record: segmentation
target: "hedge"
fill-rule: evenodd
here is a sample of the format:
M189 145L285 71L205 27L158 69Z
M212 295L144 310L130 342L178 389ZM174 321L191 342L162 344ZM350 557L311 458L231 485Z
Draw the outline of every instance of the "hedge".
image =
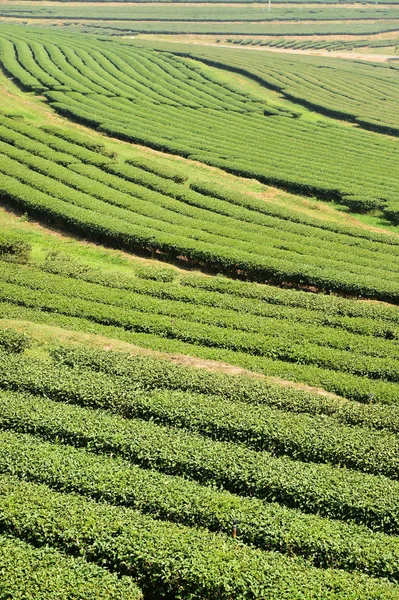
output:
M0 348L6 352L17 353L22 353L26 348L30 347L32 341L30 337L25 333L20 333L12 330L6 329L0 329Z
M255 498L241 498L228 492L197 484L186 479L136 467L114 457L94 456L82 450L42 441L29 435L6 432L0 434L0 472L17 476L26 480L44 483L55 490L74 493L111 504L129 507L156 518L197 528L201 527L231 536L234 519L238 522L237 539L265 550L276 550L285 554L302 556L315 565L324 568L329 567L361 571L376 577L384 577L397 582L399 578L397 566L399 547L397 538L380 534L371 533L367 528L352 524L347 524L314 515L310 515L272 503L265 503Z
M182 476L206 485L213 485L244 496L252 496L268 501L276 501L288 507L301 509L306 512L366 525L376 531L396 534L399 530L398 509L398 497L399 483L383 476L370 475L328 465L295 461L286 456L276 457L267 452L257 452L244 446L230 442L222 442L205 438L197 434L136 419L125 419L119 415L111 415L101 411L55 402L46 398L34 397L33 410L28 408L33 402L24 397L25 404L18 408L17 401L10 395L2 393L1 427L29 432L49 440L57 440L88 448L92 452L118 455L144 468L157 469L167 474Z
M143 596L141 592L134 582L127 577L118 578L116 574L111 574L105 570L82 559L69 557L55 549L48 547L37 548L21 540L0 534L0 573L2 598L9 598L15 600L68 600L72 598L82 600L142 600Z
M336 570L319 570L300 561L271 552L267 553L245 547L223 536L168 523L163 523L131 510L111 507L82 499L70 494L62 494L50 491L46 486L17 481L9 477L2 477L0 489L0 521L3 530L12 530L14 534L40 545L50 544L66 551L79 551L82 556L118 571L136 577L145 594L151 597L176 597L193 600L229 600L233 597L239 600L246 600L273 597L296 599L320 599L338 600L344 596L349 599L397 599L399 594L395 585L359 574L349 574Z
M56 346L49 351L57 362L73 367L77 367L119 376L138 383L145 389L161 388L216 395L226 399L260 406L264 405L290 412L314 415L325 415L339 422L351 425L362 425L372 429L384 429L399 433L399 410L394 406L386 406L370 403L346 402L341 398L334 399L327 396L270 383L264 380L250 377L246 375L234 376L176 364L169 361L145 356L133 356L122 352L72 348L64 346Z

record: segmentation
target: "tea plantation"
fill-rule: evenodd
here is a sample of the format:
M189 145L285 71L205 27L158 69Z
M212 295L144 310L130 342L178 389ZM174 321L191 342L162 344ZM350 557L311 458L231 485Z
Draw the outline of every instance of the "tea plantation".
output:
M394 63L373 63L166 42L160 39L130 39L73 33L73 29L32 26L31 20L82 18L126 20L171 22L177 6L119 3L112 18L106 3L1 3L0 44L0 216L0 598L28 600L399 600L399 285L398 70ZM216 2L206 5L181 6L181 23L213 21L250 22L262 7L244 3L232 8ZM380 9L386 20L395 19L395 7L371 8L370 22L375 25ZM348 7L330 7L332 26L344 18ZM280 27L290 7L280 6L273 17ZM308 27L313 9L303 6L302 19ZM29 27L8 22L17 15L29 20Z

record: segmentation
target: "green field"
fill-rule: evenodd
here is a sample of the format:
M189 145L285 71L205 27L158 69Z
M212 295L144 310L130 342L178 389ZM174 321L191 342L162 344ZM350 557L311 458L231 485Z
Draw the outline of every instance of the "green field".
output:
M386 5L339 4L334 6L330 4L308 4L299 2L271 5L266 8L262 3L225 4L217 2L203 3L179 3L167 2L157 4L150 2L129 3L123 2L113 4L111 11L106 2L97 4L90 2L69 3L65 2L35 2L29 1L16 3L5 0L0 5L0 19L5 22L12 21L58 27L62 26L70 31L78 31L116 35L128 35L133 33L221 35L225 34L246 35L270 35L274 36L289 35L348 35L355 36L388 32L399 32L399 12L395 3Z
M399 118L396 107L399 96L398 62L373 64L335 60L306 56L292 56L263 53L252 53L249 60L248 54L237 49L233 52L226 48L204 48L163 44L155 46L199 59L224 69L231 69L256 79L264 86L282 93L286 99L333 118L354 122L363 128L394 135L399 135ZM384 102L384 110L380 111L382 97ZM287 46L296 47L295 43Z
M9 16L1 18L5 23L12 22L59 29L63 29L68 32L81 32L96 35L119 36L128 36L141 34L194 35L202 35L207 37L231 35L262 36L347 36L356 37L389 33L397 33L399 29L399 19L378 20L349 20L329 21L321 20L309 21L291 20L256 22L221 22L183 21L115 20L80 19L72 17L65 21L59 18L36 18L31 15L26 17Z
M0 34L3 68L26 88L42 94L58 112L113 136L204 162L287 190L341 203L358 212L381 210L388 219L397 222L397 197L399 190L397 166L398 140L346 126L335 119L350 119L363 127L394 134L398 132L395 108L399 92L396 67L384 65L376 67L323 62L318 59L306 60L306 72L302 80L295 73L304 62L301 56L288 60L269 58L263 67L264 55L254 54L248 67L247 56L238 51L209 49L194 50L188 46L157 45L164 53L136 45L107 42L15 28L3 28ZM221 79L225 68L247 74L269 87L283 92L292 103L287 107L264 101ZM87 165L78 172L102 183L109 181L108 174L136 181L132 168L115 169L106 158L94 159L93 165L107 171L106 177ZM351 98L345 90L343 104L338 111L335 106L347 77L351 78ZM180 192L171 184L154 184L156 191L164 191L178 199ZM196 58L216 66L218 70L208 71L179 54ZM378 112L381 83L387 89L383 116ZM301 109L302 104L334 118L325 120ZM4 126L17 132L13 136L24 133L24 124L4 122ZM323 66L332 67L333 89L329 88L323 78L331 79L331 73L318 75ZM65 147L65 142L53 142L57 148ZM46 134L38 134L40 139L46 144Z
M171 336L153 334L148 328L156 297L163 313L174 306L182 316L185 307L197 306L203 287L217 290L206 294L208 322L214 312L220 323L234 304L236 315L273 308L284 329L284 318L314 322L335 310L342 326L323 325L316 339L325 344L330 327L335 334L335 346L348 343L351 322L358 332L352 342L368 338L368 350L383 355L395 341L395 309L277 289L192 276L188 278L164 269L136 265L135 277L118 274L104 282L104 273L53 260L16 264L2 261L2 288L7 294L0 305L3 328L0 338L0 433L1 510L4 530L36 544L49 544L68 554L79 539L80 556L129 575L150 594L227 598L231 590L231 569L237 569L233 590L237 597L306 593L318 599L320 591L334 585L334 598L350 592L353 598L397 597L396 587L377 579L398 580L393 565L397 555L397 433L399 424L393 384L379 383L371 372L352 378L355 391L363 386L364 398L344 403L342 398L286 387L265 380L214 373L169 363L164 360L82 347L86 331L91 344L119 339L143 347L230 360L234 364L233 352L203 353L208 344L204 338L191 345L175 336L184 321L174 317ZM118 326L115 314L123 318L122 306L133 303L139 289L146 294L145 311L135 329L131 308ZM55 331L75 331L74 345L54 346ZM282 360L268 360L265 373L281 373ZM239 519L239 544L230 539L233 520ZM12 272L18 294L14 302L6 275ZM341 364L340 380L349 389L351 378L344 375ZM223 330L234 339L234 326L225 324ZM69 307L74 306L81 316L73 318ZM351 575L333 570L349 566ZM177 579L171 575L184 568L184 576ZM299 372L303 382L307 368L304 364ZM24 302L25 290L29 291L28 309ZM207 580L197 577L206 567ZM184 339L191 335L186 321ZM171 303L166 297L185 297ZM27 333L10 335L22 327ZM85 288L91 299L84 304ZM375 356L369 367L379 363ZM362 324L367 334L359 334Z
M0 599L30 600L399 600L399 116L399 73L398 64L278 53L279 48L304 51L396 48L395 36L354 41L356 32L395 24L395 7L295 6L222 5L126 4L0 3L0 300ZM142 23L143 30L202 31L209 37L215 28L307 29L348 28L351 38L330 40L242 39L224 37L207 46L202 38L117 37Z
M304 20L309 21L369 20L373 21L382 20L398 20L399 13L397 8L348 8L344 7L330 8L317 8L275 7L269 11L262 6L250 6L238 7L226 5L194 6L180 6L177 13L176 7L170 4L166 4L162 7L149 5L127 6L122 4L113 8L111 20L109 10L106 6L100 8L89 6L71 6L59 4L54 7L28 3L26 6L22 4L14 5L0 4L0 16L7 17L46 19L100 20L131 21L214 22L255 22Z
M296 50L314 50L343 51L350 51L360 49L366 49L373 52L377 49L388 53L391 49L392 55L396 54L396 50L399 44L397 38L375 40L371 38L346 40L333 40L318 37L313 39L299 40L296 38L253 38L246 37L242 38L229 38L224 41L228 44L235 44L241 46L255 46Z

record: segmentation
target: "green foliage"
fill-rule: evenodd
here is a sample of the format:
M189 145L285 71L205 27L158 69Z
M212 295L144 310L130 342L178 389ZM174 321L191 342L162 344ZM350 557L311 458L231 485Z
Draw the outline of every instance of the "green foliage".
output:
M393 39L374 39L370 38L351 40L335 40L331 41L327 38L323 39L318 38L314 39L303 40L286 40L279 38L275 40L271 38L263 41L260 39L256 40L252 40L252 45L258 45L285 48L291 48L301 50L314 49L312 50L325 49L329 51L350 51L359 48L389 48L395 46L397 40ZM243 40L227 39L226 41L230 43L237 43L242 45Z
M135 275L141 279L158 281L161 282L171 282L175 280L176 274L172 269L164 268L160 267L146 266L139 266L134 269Z
M399 532L398 513L399 483L383 476L376 476L326 464L303 463L286 456L277 457L266 451L260 452L240 444L209 439L193 432L156 424L144 410L135 411L141 400L144 406L147 395L127 383L115 382L108 376L66 369L53 369L39 361L13 361L8 358L7 365L3 359L0 384L2 388L31 392L57 401L42 400L43 409L39 415L39 403L35 400L33 413L29 411L26 399L20 411L12 400L2 399L2 427L33 433L50 440L60 440L89 448L93 451L121 456L145 468L156 469L168 474L182 476L247 496L253 496L321 515L364 524L378 531L393 533ZM368 441L380 442L379 458L385 455L386 464L395 464L396 447L393 436L365 433L364 448ZM156 393L149 395L155 405L157 397ZM151 420L136 419L137 413ZM80 407L98 408L94 411ZM79 406L67 406L63 402Z
M54 359L61 364L116 375L137 383L146 390L150 390L159 388L218 396L228 401L235 401L257 406L264 406L300 414L324 415L340 423L365 426L371 429L381 429L399 433L399 412L395 406L386 407L378 404L360 404L356 402L343 402L341 398L334 399L326 396L270 383L262 380L245 376L234 376L202 370L172 363L168 361L141 356L132 357L120 352L112 352L90 349L73 349L65 347L56 347L50 352Z
M46 253L44 265L42 270L52 273L60 274L66 277L71 277L75 278L84 277L87 273L91 272L90 268L76 261L72 260L68 255L57 250L51 250ZM94 273L99 277L100 273L96 272Z
M292 322L295 318L295 312L288 314L286 323L280 317L274 320L258 316L248 317L244 323L237 312L206 307L193 314L191 306L187 303L159 298L152 299L143 295L134 295L99 285L71 281L68 277L48 275L39 271L28 271L0 265L0 274L3 280L0 298L23 306L40 306L49 311L88 319L98 323L120 327L126 330L158 335L162 337L209 348L220 348L295 364L311 365L353 376L399 383L399 365L396 358L390 358L396 347L396 329L390 325L376 323L374 330L366 322L358 324L357 333L350 333L334 328L298 324L295 334L292 333ZM175 274L167 270L143 272L146 277L168 278ZM370 338L377 337L370 347ZM264 328L266 333L256 333ZM389 336L380 334L391 331ZM81 267L77 265L77 276Z
M2 598L9 598L15 600L69 600L73 598L81 600L141 600L143 596L141 592L131 579L127 577L120 578L99 567L86 562L82 558L70 558L50 547L36 548L21 540L0 535L0 567L1 589Z
M399 368L396 353L398 333L398 315L395 308L325 296L319 296L231 281L223 278L210 278L187 276L166 283L158 278L172 277L173 273L144 268L144 276L153 278L109 276L100 279L100 272L63 259L44 266L57 272L49 273L37 268L21 268L3 262L0 267L2 309L4 314L11 314L13 305L27 308L31 318L42 322L67 323L69 327L110 335L141 345L171 352L185 353L232 363L263 373L305 382L364 403L376 402L397 405Z
M361 574L348 574L334 569L318 570L301 561L286 557L274 552L263 552L243 546L223 536L168 523L160 522L134 511L88 501L71 494L61 494L49 490L46 486L17 481L13 478L2 476L0 490L1 521L3 529L12 529L15 534L40 544L51 544L69 552L78 548L82 556L137 578L145 593L151 597L176 597L193 600L230 600L232 596L238 600L253 600L266 597L319 599L321 593L327 600L338 600L344 595L352 600L395 599L399 596L395 585L373 579Z
M297 460L336 464L369 473L380 474L399 479L399 465L394 457L398 450L395 435L387 432L372 432L367 429L347 427L327 418L292 414L273 410L265 406L251 407L248 403L230 402L221 396L156 389L154 379L152 385L155 389L150 393L140 388L151 386L149 373L161 374L156 361L143 361L122 379L107 374L77 371L74 382L74 373L66 368L48 368L42 382L35 382L34 374L40 367L40 363L32 365L20 363L18 373L14 363L5 368L3 359L4 373L0 380L0 386L27 390L59 400L96 407L102 407L130 418L139 418L196 432L214 439L241 443L251 448L268 451L274 455L287 455ZM140 370L149 372L147 376L140 378ZM160 381L157 387L164 387Z
M7 56L4 66L22 82L21 69L35 75L35 81L30 84L30 89L37 90L37 81L46 88L46 97L56 110L111 135L197 160L297 193L340 202L359 212L387 209L396 200L399 190L394 174L387 168L392 151L396 157L397 148L386 137L377 138L358 128L345 127L337 123L297 118L300 112L284 110L243 94L187 60L188 56L220 68L240 72L285 95L287 99L332 117L354 121L364 128L392 134L399 132L396 112L397 89L394 70L384 66L334 63L328 67L329 80L325 81L325 61L315 57L311 59L278 57L255 53L248 66L248 53L220 48L196 50L189 46L160 46L163 53L126 44L81 39L25 30L21 33L5 29L1 37ZM87 150L79 139L74 154L86 163L112 168L112 161ZM387 92L383 119L379 107L380 80ZM142 169L152 170L151 160L132 160ZM354 82L350 92L341 93L347 79ZM165 181L171 174L155 168ZM67 150L71 144L65 141L57 148ZM176 172L175 181L182 182L185 177ZM56 134L49 141L54 149ZM332 77L334 90L328 85Z
M196 6L192 1L190 7L184 2L179 8L178 13L174 5L164 0L161 6L151 6L152 2L147 3L139 2L137 6L132 7L119 0L111 14L106 5L100 7L81 4L72 6L65 2L59 6L51 7L42 7L39 3L28 8L24 6L4 5L0 13L3 17L62 19L77 21L84 20L127 21L139 31L142 24L134 21L151 23L153 21L178 23L182 21L194 23L211 22L219 22L224 25L235 22L248 23L294 20L318 21L379 20L397 20L397 13L393 7L378 8L368 7L366 15L363 8L358 5L349 10L345 7L314 7L310 8L305 4L299 7L295 5L300 2L289 2L292 6L273 6L273 11L265 12L264 3L256 3L252 0L253 6L220 6L220 2L208 2L203 5ZM249 44L253 39L248 39Z
M180 171L165 173L165 169L157 169L154 160L147 157L134 160L135 164L118 163L97 152L99 146L80 133L77 139L53 127L45 130L0 115L0 194L3 199L26 213L98 242L215 272L258 281L329 291L396 302L398 297L396 237L338 225L306 216L256 198L200 182L191 183L191 188L181 181ZM243 112L256 115L264 106L206 78L188 63L169 55L162 55L162 68L186 90L185 101L192 106L185 82L189 76L191 94L199 101L232 106L235 117ZM154 56L142 50L130 66L117 54L111 56L115 64L105 81L114 96L116 92L116 68L126 68L126 76L119 81L123 104L133 105L128 96L129 85L134 85L134 94L141 93L150 67L155 65ZM51 42L47 49L57 63L57 77L65 68L65 85L70 85L72 64L80 72L84 60L97 75L99 66L83 44L81 58L63 47L64 59L60 48ZM40 43L32 41L31 55L24 44L27 57L40 56L40 64L47 64L49 59ZM173 107L176 101L175 83L167 83L167 105ZM93 93L82 94L86 100L94 97L97 83L87 79ZM154 103L160 92L157 86L149 91ZM279 111L278 119L289 121L287 111ZM172 273L160 272L152 277L171 278ZM50 92L56 101L61 91ZM350 266L347 260L348 252L353 256Z
M238 540L266 550L276 550L305 557L316 566L340 568L362 571L377 577L383 576L397 582L398 576L395 566L399 551L398 538L372 533L364 527L347 524L285 508L275 503L265 503L255 498L244 498L178 477L172 477L155 471L142 469L116 458L95 456L83 450L41 441L29 435L6 432L0 434L0 471L45 484L58 491L72 492L116 505L126 506L150 515L155 518L174 522L193 527L204 527L211 531L217 531L231 535L233 518L239 521ZM30 408L34 399L15 396L14 400L17 411L24 398ZM38 405L39 413L42 406L39 399Z
M22 353L25 349L30 347L32 341L30 337L25 333L21 333L14 331L10 329L0 329L0 348L4 351L11 353Z
M25 241L21 236L9 232L1 231L0 234L0 258L3 260L8 260L13 262L24 263L28 262L30 256L31 248L30 244Z
M46 132L72 143L83 147L87 149L96 153L99 153L109 158L115 158L114 153L110 154L110 153L102 142L91 139L86 135L82 135L77 131L72 132L67 130L62 130L58 127L54 126L44 126L40 128Z
M166 179L169 179L177 183L181 184L187 182L187 176L182 173L184 172L179 172L177 168L168 168L160 165L156 158L151 158L139 156L135 156L137 157L127 159L126 163L144 170L157 175Z
M3 19L35 19L41 22L51 19L69 31L74 30L89 32L94 30L97 35L108 34L116 35L144 33L190 33L224 35L228 34L245 35L319 35L321 30L324 34L363 34L397 30L397 14L393 6L375 7L368 6L366 11L359 5L349 7L332 6L332 1L328 0L328 6L310 6L297 0L290 0L287 6L274 6L272 11L265 12L265 2L256 3L252 0L246 0L243 6L237 6L237 0L233 1L233 6L225 7L219 0L208 2L203 6L196 0L180 4L178 12L170 1L157 6L151 2L143 3L142 0L133 7L120 1L109 11L106 4L95 6L81 3L70 6L67 2L60 0L59 6L43 7L39 1L33 8L5 4L0 12Z
M54 346L45 360L22 354L31 339L7 330L0 330L0 530L24 541L13 545L10 558L19 568L6 574L13 597L18 597L28 564L39 571L38 580L26 582L31 597L62 597L141 597L136 578L146 597L217 600L275 598L294 600L396 598L399 556L399 406L399 317L396 307L335 297L331 293L399 302L398 238L326 221L212 183L188 180L183 168L160 167L149 152L123 162L86 134L55 127L38 127L12 114L0 115L0 198L20 210L93 241L215 273L327 293L323 296L219 277L187 276L165 267L133 266L130 276L106 274L51 250L42 265L14 265L8 260L28 261L29 249L5 234L0 243L0 316L21 318L120 339L136 345L219 360L260 372L323 387L344 397L305 392L253 378L207 372L141 356ZM4 27L0 31L0 57L4 70L25 88L44 95L56 110L115 136L208 163L291 190L343 203L358 211L380 210L394 221L398 187L387 161L395 161L397 147L387 138L270 105L218 80L211 70L184 56L185 48L157 51L123 43ZM375 114L376 81L395 98L395 67L330 64L328 88L320 59L306 62L271 57L266 66L261 52L245 65L244 51L205 50L194 53L201 61L244 73L311 109L357 122L364 129L394 132L397 115L388 101L384 117ZM332 88L351 80L341 106L336 110ZM134 7L137 16L151 10L163 19L174 7ZM279 40L276 45L303 47L302 41ZM245 7L230 8L232 17L249 13ZM200 15L204 8L182 7L187 14ZM234 520L238 520L238 540L230 539ZM226 9L214 6L210 20ZM339 19L340 7L329 11ZM0 555L7 544L0 538ZM351 156L351 169L342 166Z

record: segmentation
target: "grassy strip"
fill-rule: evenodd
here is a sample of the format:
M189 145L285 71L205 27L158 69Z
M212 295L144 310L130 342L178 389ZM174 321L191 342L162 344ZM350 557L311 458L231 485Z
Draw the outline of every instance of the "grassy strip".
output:
M72 367L87 369L111 375L116 375L137 383L145 389L163 388L219 396L227 400L232 400L258 406L266 406L286 411L316 415L325 415L341 423L364 426L374 429L385 429L399 434L399 408L372 404L366 405L355 402L348 402L277 385L261 380L245 376L233 376L175 364L168 361L145 356L133 356L120 352L112 352L94 349L82 349L63 346L51 348L50 353L56 362Z

